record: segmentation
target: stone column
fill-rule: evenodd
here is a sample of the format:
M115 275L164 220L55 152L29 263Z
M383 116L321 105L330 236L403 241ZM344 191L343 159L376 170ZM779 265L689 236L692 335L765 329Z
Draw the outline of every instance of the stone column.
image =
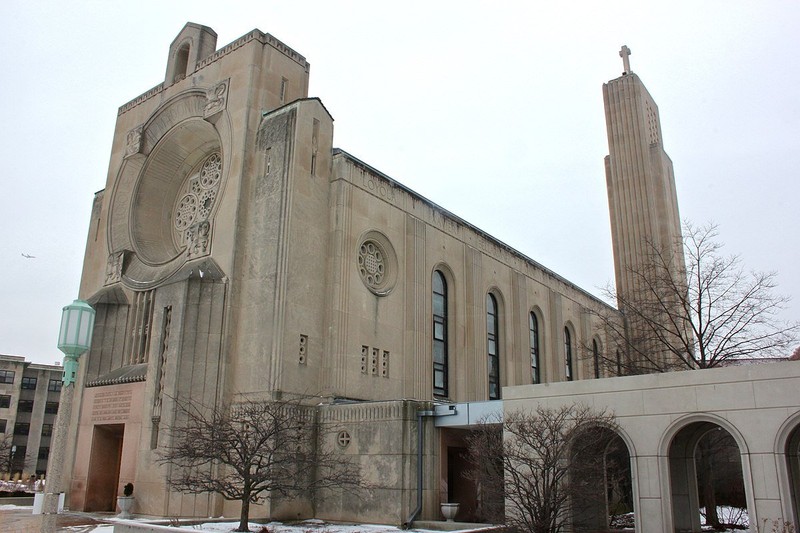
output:
M58 502L60 493L65 492L63 485L64 478L63 473L66 443L69 423L72 416L72 411L75 388L74 382L64 385L61 391L58 414L57 414L48 465L48 470L45 488L45 495L43 504L42 533L54 533L56 529L56 523L58 511Z

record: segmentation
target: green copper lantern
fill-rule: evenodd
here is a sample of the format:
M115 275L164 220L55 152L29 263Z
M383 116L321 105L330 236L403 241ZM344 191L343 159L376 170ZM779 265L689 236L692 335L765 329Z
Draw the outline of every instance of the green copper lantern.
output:
M78 358L90 348L95 318L95 310L85 301L77 299L63 308L61 326L59 334L58 347L65 355L63 381L65 387L74 383L78 368Z

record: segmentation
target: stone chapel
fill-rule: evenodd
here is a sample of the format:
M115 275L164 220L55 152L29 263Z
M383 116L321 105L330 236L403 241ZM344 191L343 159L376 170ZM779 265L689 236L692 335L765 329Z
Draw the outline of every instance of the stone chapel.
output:
M596 314L617 311L576 285L334 145L333 117L320 98L308 96L309 62L270 34L255 30L218 49L213 29L189 22L170 45L164 81L119 107L106 185L94 198L80 293L97 311L92 349L81 360L66 465L71 510L113 511L122 485L136 484L136 513L161 516L232 516L239 506L213 495L185 495L168 490L166 469L154 462L175 419L174 397L211 406L245 397L268 400L286 394L314 395L320 421L343 436L330 444L357 463L373 487L363 499L309 496L305 501L270 500L252 509L251 516L352 520L402 524L413 518L439 520L439 502L459 501L459 521L477 521L475 486L457 480L465 467L464 435L481 415L501 409L506 388L605 378L592 352L613 349L598 328ZM620 264L636 259L635 242L645 233L672 242L681 237L672 167L660 141L658 109L636 74L627 72L604 87L610 151L606 164L618 286L624 287ZM425 432L423 448L417 446L418 432Z

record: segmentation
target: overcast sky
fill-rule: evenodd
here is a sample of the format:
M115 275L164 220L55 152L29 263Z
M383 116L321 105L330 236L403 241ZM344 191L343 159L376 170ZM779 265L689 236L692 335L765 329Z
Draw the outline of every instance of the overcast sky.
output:
M603 158L608 153L601 84L622 74L619 48L626 43L632 51L631 64L659 105L665 148L674 163L681 216L696 223L717 222L726 252L739 254L749 269L778 271L779 291L794 298L783 318L797 320L800 315L798 194L800 190L800 31L800 2L664 2L646 9L647 2L440 2L274 2L136 1L56 2L4 0L0 3L2 70L0 89L0 159L6 165L0 175L0 305L0 352L51 363L62 358L56 346L61 308L77 296L93 194L105 187L116 108L163 81L169 44L187 21L210 26L218 33L218 49L256 27L276 37L306 57L311 65L310 96L320 97L335 119L335 144L596 295L614 278Z

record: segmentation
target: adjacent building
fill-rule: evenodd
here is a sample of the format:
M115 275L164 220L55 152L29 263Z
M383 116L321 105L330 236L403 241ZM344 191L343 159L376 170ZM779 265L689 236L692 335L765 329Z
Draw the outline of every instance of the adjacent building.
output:
M3 444L2 450L5 456L0 458L0 473L13 476L19 475L27 479L30 475L45 476L50 449L50 442L59 406L60 393L62 384L62 368L57 365L47 365L28 362L22 356L6 355L0 354L0 440Z

